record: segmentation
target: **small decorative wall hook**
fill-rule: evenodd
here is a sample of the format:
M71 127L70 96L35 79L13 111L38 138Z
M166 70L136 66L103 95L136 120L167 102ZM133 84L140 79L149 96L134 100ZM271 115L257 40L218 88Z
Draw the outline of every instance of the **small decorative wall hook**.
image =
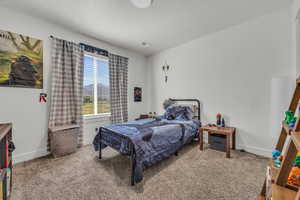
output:
M165 76L165 80L166 84L168 80L168 75L167 74L170 68L170 67L167 63L166 61L165 63L162 67L163 72Z

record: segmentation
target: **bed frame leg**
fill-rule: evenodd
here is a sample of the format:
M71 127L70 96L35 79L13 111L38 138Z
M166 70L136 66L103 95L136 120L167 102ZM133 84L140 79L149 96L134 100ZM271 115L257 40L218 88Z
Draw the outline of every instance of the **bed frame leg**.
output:
M102 141L101 128L99 131L99 137L100 143L99 147L100 145L99 154L99 159L102 159L102 150L101 139Z
M135 184L135 171L136 163L134 150L132 150L131 159L131 186L134 186Z
M99 159L102 159L102 155L101 144L100 146L99 155Z
M134 178L135 180L134 175L134 170L135 172L134 167L135 169L134 165L136 164L132 163L132 167L131 176L131 186L134 186L135 185L135 181Z

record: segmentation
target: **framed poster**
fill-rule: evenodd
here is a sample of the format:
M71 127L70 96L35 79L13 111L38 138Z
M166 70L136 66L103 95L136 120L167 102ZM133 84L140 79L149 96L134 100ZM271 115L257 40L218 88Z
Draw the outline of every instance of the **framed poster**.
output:
M40 89L43 88L43 44L42 40L37 39L26 36L8 31L4 31L0 30L0 86L15 87L38 88Z
M138 87L134 87L134 102L141 102L142 100L142 88Z

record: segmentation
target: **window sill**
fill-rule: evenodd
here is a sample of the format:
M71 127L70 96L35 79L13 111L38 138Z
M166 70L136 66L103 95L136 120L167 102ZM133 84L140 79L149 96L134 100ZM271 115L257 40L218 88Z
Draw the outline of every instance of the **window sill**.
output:
M97 114L83 115L83 118L84 120L93 119L106 118L111 117L111 113L103 113L101 114Z

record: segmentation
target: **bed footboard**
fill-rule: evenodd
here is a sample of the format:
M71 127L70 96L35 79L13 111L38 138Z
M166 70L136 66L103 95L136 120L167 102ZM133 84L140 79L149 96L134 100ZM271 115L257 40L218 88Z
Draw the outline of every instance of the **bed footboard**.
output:
M134 186L135 184L135 174L136 162L136 158L134 146L133 146L131 142L130 147L130 152L129 156L131 161L131 185ZM103 128L100 128L99 133L99 157L100 161L102 158L102 142L103 138L102 135L102 131L101 129Z

